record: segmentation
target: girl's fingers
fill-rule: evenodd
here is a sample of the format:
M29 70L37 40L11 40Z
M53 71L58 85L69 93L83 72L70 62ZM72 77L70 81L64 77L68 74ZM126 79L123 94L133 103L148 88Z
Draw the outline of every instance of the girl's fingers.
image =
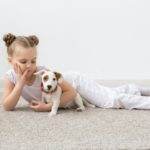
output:
M22 72L20 67L17 63L18 72L21 76L22 74Z
M32 100L30 103L33 105L38 105L40 103L38 101Z
M19 71L17 63L14 64L14 69L16 73L16 74L20 74L20 71Z
M39 104L38 102L31 102L31 105L35 106Z
M25 77L28 75L29 69L25 70L25 72L23 74L24 78Z
M17 67L15 62L14 66L14 70L17 75L18 71L17 73Z
M19 74L19 71L17 63L16 64L17 74Z
M35 105L30 104L30 106L29 104L30 108L35 109L39 106Z
M38 111L39 105L35 105L29 104L29 107L35 111Z

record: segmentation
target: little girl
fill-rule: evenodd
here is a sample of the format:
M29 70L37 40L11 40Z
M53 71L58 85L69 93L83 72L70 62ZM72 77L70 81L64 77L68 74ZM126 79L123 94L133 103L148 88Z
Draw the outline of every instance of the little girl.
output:
M39 42L38 37L34 36L16 36L12 34L8 34L4 35L3 40L4 40L7 47L8 59L8 60L12 66L12 69L8 70L5 75L4 80L4 88L3 101L3 105L5 110L13 110L17 104L19 100L20 96L21 96L30 103L29 104L29 105L33 110L38 111L49 111L51 108L52 104L46 104L41 102L41 80L33 74L36 72L40 70L45 68L46 67L38 66L36 65L37 53L36 45L37 46ZM60 85L62 89L63 93L61 97L60 107L62 107L76 96L76 92L74 88L66 81L64 80Z
M39 42L38 38L35 36L17 36L10 34L4 35L3 39L7 47L8 60L12 66L12 69L8 70L5 75L4 80L4 86L3 105L5 110L13 110L17 104L21 95L25 100L29 102L29 107L36 111L51 111L52 103L46 104L41 101L42 94L41 91L41 78L33 74L42 69L50 69L43 66L37 66L36 63L37 55L37 51L36 47ZM90 102L90 103L102 108L110 108L141 109L150 109L150 88L146 88L138 86L139 85L131 84L123 85L119 87L112 88L100 85L100 84L84 75L77 72L66 72L62 74L63 78L63 82L61 82L60 86L63 92L60 103L60 107L65 107L67 103L68 103L74 99L76 95L76 90L84 98Z

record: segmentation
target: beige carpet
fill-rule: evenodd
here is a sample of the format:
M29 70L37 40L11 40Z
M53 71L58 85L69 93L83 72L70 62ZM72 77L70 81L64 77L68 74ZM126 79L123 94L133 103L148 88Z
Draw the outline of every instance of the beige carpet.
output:
M48 117L48 112L35 112L28 108L26 102L22 99L20 99L15 111L5 112L0 104L0 150L17 150L15 149L24 150L61 150L84 149L88 150L101 149L150 149L150 111L142 110L126 110L122 109L118 110L114 109L89 108L82 112L77 112L74 110L60 110L58 115L50 119Z

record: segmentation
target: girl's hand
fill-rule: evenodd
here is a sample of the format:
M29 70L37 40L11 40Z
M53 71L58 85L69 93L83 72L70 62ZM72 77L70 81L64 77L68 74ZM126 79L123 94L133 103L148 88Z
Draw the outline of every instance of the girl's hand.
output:
M23 73L21 70L20 66L16 63L15 62L14 67L15 72L17 75L17 82L22 82L20 83L26 84L27 78L28 80L28 75L29 69L26 69Z
M43 103L45 102L37 101L31 101L29 105L29 107L33 109L35 111L39 112L50 111L52 104L51 103L47 104Z

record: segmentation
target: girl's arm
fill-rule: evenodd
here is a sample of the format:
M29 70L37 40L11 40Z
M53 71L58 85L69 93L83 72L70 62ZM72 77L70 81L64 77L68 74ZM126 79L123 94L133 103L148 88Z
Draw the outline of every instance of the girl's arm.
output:
M22 89L24 85L22 82L19 82L15 85L10 81L6 78L4 80L4 92L2 100L3 98L3 106L6 111L10 111L14 109L20 97Z
M67 103L71 101L75 98L77 93L76 92L76 91L67 81L63 80L61 84L59 84L62 89L63 93L60 99L60 103L59 107L65 107ZM36 111L40 112L45 111L50 111L52 107L52 103L46 104L42 102L38 101L39 102L35 101L32 101L29 105L29 107Z
M60 85L61 89L62 88L63 93L60 100L60 106L58 107L65 107L66 104L71 101L75 98L77 93L75 89L73 88L71 84L64 80L63 80L61 84Z
M10 111L8 110L13 110L15 107L19 99L23 88L26 82L27 76L28 78L28 73L29 69L26 69L23 73L21 70L19 65L18 64L14 64L14 68L16 75L17 73L16 80L17 78L16 84L17 85L15 85L5 77L4 82L4 89L3 102L3 106L5 110Z
M42 112L46 112L51 110L52 104L52 103L45 104L44 102L32 100L29 104L29 107L33 109L35 111Z

